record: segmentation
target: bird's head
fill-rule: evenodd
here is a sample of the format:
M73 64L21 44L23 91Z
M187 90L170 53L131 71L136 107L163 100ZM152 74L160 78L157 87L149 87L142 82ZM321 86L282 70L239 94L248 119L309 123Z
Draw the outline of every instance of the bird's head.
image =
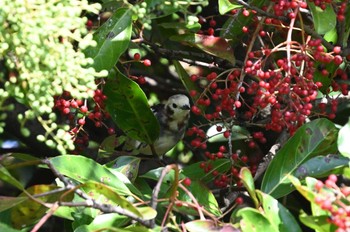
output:
M183 120L188 117L190 110L190 103L189 98L185 95L181 94L177 94L170 97L165 105L165 108L168 115L169 116L175 120Z

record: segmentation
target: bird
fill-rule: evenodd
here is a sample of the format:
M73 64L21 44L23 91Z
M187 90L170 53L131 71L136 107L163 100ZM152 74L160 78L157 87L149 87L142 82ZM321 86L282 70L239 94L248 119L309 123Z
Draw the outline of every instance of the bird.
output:
M160 127L159 136L153 144L154 151L152 151L151 145L145 143L137 140L131 139L127 139L122 149L124 151L130 152L134 155L140 154L145 155L156 155L160 157L173 148L184 136L186 130L190 115L190 100L186 95L182 94L177 94L169 97L165 104L158 104L151 107L151 109L156 118L158 122Z

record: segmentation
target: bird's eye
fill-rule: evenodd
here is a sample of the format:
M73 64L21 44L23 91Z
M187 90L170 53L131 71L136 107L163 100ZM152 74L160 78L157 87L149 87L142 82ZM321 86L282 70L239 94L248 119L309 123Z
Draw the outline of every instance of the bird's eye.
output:
M173 108L177 108L177 104L174 103L172 104Z

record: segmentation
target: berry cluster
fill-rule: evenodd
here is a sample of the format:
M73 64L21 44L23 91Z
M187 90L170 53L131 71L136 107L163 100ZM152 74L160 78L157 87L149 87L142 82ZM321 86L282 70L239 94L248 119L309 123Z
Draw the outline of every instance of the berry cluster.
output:
M86 123L86 118L92 121L95 127L99 128L103 126L106 127L109 134L114 134L115 132L113 128L107 126L103 121L111 117L110 116L109 113L105 111L105 106L104 102L107 98L100 89L96 89L94 93L93 100L93 106L90 111L86 100L75 99L71 97L70 93L66 91L60 96L55 97L55 104L54 108L60 112L63 117L67 120L67 124L71 126L69 132L70 133L74 142L75 147L74 151L71 151L72 153L77 154L81 153L88 146L89 142L89 135L83 128Z
M204 116L208 123L190 128L186 134L194 137L191 142L191 146L197 149L201 149L209 160L228 158L232 160L233 169L231 173L219 173L212 171L212 167L207 162L200 164L205 172L212 172L215 177L216 186L225 186L239 170L235 169L234 165L249 165L253 174L255 170L255 163L250 160L236 154L226 154L222 151L214 152L206 151L208 138L205 132L208 125L216 125L217 132L227 138L235 134L234 125L243 125L259 126L263 130L247 135L246 141L249 148L254 148L267 142L263 131L281 132L286 129L291 135L310 117L327 117L331 119L335 119L338 103L336 99L329 97L329 93L339 91L344 95L348 95L348 71L344 63L341 47L335 46L333 50L327 51L323 45L321 39L314 39L304 31L294 26L294 21L300 19L296 17L301 8L308 8L307 3L303 1L295 1L275 0L273 7L269 10L272 17L266 17L264 21L255 17L255 24L243 26L242 30L246 32L255 30L256 33L247 33L247 51L242 67L226 70L221 73L210 71L204 76L194 74L190 76L190 80L196 84L200 90L191 90L189 94L196 100L191 110L194 114ZM198 31L203 34L214 35L217 22L212 18L199 18L199 23L208 27L207 31ZM338 18L344 14L347 5L343 3L337 5ZM325 9L331 1L314 1L315 5ZM244 9L240 12L246 17L251 14L258 15L256 11L249 9ZM317 98L322 93L325 101L318 102ZM279 38L280 44L272 44L271 40ZM268 7L263 5L262 10L268 11ZM282 21L286 15L290 20ZM270 31L274 31L273 35Z
M317 194L314 200L316 204L320 206L323 210L327 211L330 215L328 221L333 224L339 228L335 232L343 232L347 231L350 227L350 187L346 186L342 187L337 186L336 181L337 183L337 175L331 174L325 182L318 180L315 185L315 189Z

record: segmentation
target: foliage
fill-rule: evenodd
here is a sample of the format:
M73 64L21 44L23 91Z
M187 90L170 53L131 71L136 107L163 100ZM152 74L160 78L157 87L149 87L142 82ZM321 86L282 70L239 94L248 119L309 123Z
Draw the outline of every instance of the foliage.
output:
M62 1L36 1L28 2L3 0L0 12L0 95L0 181L0 229L8 231L46 230L71 231L236 231L349 231L349 207L350 149L347 139L350 135L349 72L350 12L345 1L289 1L283 0L219 1L161 1L157 0L135 1ZM152 146L159 136L161 128L149 105L179 93L187 94L192 100L191 119L184 139L161 158L145 157L137 152L121 149L129 140L137 140Z

